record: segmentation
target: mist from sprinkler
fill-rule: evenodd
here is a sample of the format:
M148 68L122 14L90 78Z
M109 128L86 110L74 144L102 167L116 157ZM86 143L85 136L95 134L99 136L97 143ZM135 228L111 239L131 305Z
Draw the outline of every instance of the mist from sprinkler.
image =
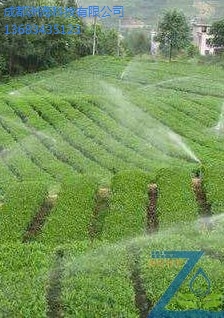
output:
M128 75L135 69L137 62L137 58L133 58L128 64L125 68L120 77L120 80L122 80L128 76L126 75Z
M42 140L48 139L49 140L55 145L57 141L52 137L46 133L38 130L32 127L28 127L23 124L22 122L20 123L10 118L4 116L0 116L0 120L2 120L12 126L17 127L26 131L28 134L22 138L12 146L7 147L0 147L0 159L4 160L9 159L15 156L18 156L18 154L21 150L21 146L23 145L28 146L32 151L32 147L36 144L36 140L32 138L34 136L39 139Z
M80 255L71 256L71 257L65 264L65 276L82 275L88 274L90 275L102 272L106 275L110 275L113 268L116 268L118 259L122 260L123 258L128 256L127 251L129 246L134 246L145 255L147 255L148 251L157 250L174 250L178 249L187 250L192 250L192 244L200 250L203 247L209 246L212 242L212 245L220 246L220 240L223 235L223 231L220 232L224 224L224 213L219 215L208 217L206 218L206 222L210 227L210 231L202 229L201 225L202 219L194 221L182 223L182 222L174 224L166 229L161 229L157 232L150 234L151 235L145 234L131 237L119 240L115 243L106 243L97 247L94 249ZM148 257L150 259L150 251Z
M221 112L219 120L217 124L214 128L215 132L219 135L223 133L224 133L224 104L223 102Z
M102 92L104 96L113 106L113 112L119 122L130 129L139 136L141 136L142 141L140 145L143 148L152 148L149 150L153 151L153 147L160 151L161 156L158 160L170 159L170 156L189 161L200 163L200 161L186 143L182 140L181 136L175 133L167 126L166 126L156 119L150 116L150 114L134 104L125 96L122 90L104 81L99 81L102 88ZM148 140L148 144L145 143L144 140Z
M52 141L54 143L56 143L56 140L48 134L42 131L35 129L37 128L27 126L22 123L18 122L17 121L7 117L3 116L0 115L0 119L1 119L7 123L7 122L12 125L12 126L17 127L21 129L21 128L23 129L32 135L38 136L41 139L48 139Z
M146 122L146 127L151 126L153 127L143 129L143 136L149 137L150 146L155 145L163 152L169 155L172 151L169 146L170 143L175 147L182 150L185 154L185 158L187 161L201 164L201 162L189 147L184 142L180 136L173 132L170 128L166 127L159 122L152 119L149 114L147 114L131 103L124 97L122 91L104 82L100 84L103 85L108 93L109 100L116 98L117 105L119 105L119 109L117 109L117 113L119 113L119 117L121 117L121 121L127 119L131 125L134 120L133 128L138 127L140 122L143 127L142 117L147 118L148 126ZM120 78L121 80L131 73L134 75L134 71L136 64L137 60L131 60L122 73ZM174 80L179 81L188 79L193 77L186 76L165 80L158 83L151 84L139 89L144 89L148 87L170 82Z
M179 147L185 152L188 157L189 158L194 162L201 164L201 162L196 156L193 152L183 141L180 135L178 135L172 131L168 133L171 140Z

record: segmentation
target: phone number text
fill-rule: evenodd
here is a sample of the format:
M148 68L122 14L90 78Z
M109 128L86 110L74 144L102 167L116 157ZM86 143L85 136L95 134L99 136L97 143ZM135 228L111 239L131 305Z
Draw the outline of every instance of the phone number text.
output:
M66 26L57 24L51 25L52 24L45 25L41 25L41 26L34 24L30 24L22 25L12 24L11 26L9 25L5 25L5 34L8 35L13 34L11 35L16 35L16 34L20 35L27 34L25 35L32 34L58 34L69 35L80 34L81 30L81 28L79 24L73 25L70 24Z

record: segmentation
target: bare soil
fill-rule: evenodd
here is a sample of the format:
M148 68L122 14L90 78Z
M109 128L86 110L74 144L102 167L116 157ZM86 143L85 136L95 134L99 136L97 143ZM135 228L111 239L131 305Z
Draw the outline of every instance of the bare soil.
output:
M109 188L100 188L97 193L95 197L95 209L94 207L92 218L89 227L89 235L92 242L101 232L105 215L105 214L109 206L110 191Z
M211 210L211 205L207 200L206 194L204 189L203 188L202 179L198 177L196 177L192 179L194 194L195 192L196 199L198 203L199 208L199 212L201 216L210 216L212 215Z
M146 291L144 287L143 279L142 279L140 270L139 259L140 258L139 251L134 247L129 247L128 249L128 253L130 257L130 258L131 279L135 293L135 302L136 308L138 308L140 318L144 318L148 317L149 311L152 309L153 305L152 301L148 299Z
M151 233L157 230L159 225L157 216L156 211L157 202L158 194L158 189L156 184L150 184L148 187L149 204L147 208L147 230Z
M45 222L46 218L50 213L55 204L57 196L56 195L54 196L48 196L41 206L38 212L34 217L27 229L23 237L23 243L26 243L34 239L41 230Z
M57 251L56 256L55 263L49 278L49 284L46 297L48 306L47 317L52 318L60 318L64 316L63 313L63 306L61 302L61 280L63 272L63 259L64 255L63 251L58 250L60 251Z

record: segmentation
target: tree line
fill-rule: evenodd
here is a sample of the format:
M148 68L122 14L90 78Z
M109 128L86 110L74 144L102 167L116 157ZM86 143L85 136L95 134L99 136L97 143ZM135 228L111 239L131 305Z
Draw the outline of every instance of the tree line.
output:
M20 17L14 17L4 16L5 8L24 6L24 1L20 0L0 0L0 76L7 75L11 76L30 72L34 72L67 63L77 58L92 54L93 36L94 31L92 25L86 24L84 20L78 16L70 17L59 16L55 17L36 16L30 17L26 16ZM23 34L5 34L7 24L11 31L13 24L20 27L20 31L27 25L57 25L61 26L76 25L80 25L80 34L49 34L45 33L33 34L26 34L25 30ZM96 27L97 39L97 54L104 54L115 55L117 52L117 39L118 35L116 30L102 27L98 22ZM49 2L48 6L67 7L72 7L77 8L73 0L53 0ZM47 0L31 0L25 5L36 7L47 6Z

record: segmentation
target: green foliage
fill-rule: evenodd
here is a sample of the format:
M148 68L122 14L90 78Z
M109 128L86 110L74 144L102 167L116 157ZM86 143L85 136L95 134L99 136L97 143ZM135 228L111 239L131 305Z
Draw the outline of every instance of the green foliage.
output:
M222 194L223 192L223 180L224 176L222 171L219 166L210 163L205 166L205 171L203 175L204 184L206 192L208 202L210 202L212 206L212 213L215 214L219 214L224 212L224 199Z
M65 269L62 282L62 299L64 306L64 315L66 318L75 316L80 317L90 317L94 318L101 317L126 317L135 318L139 317L135 304L135 296L130 277L130 271L128 265L126 252L118 247L112 248L108 245L103 246L92 250L82 254L74 249L70 248L70 252L67 256L66 261L68 265Z
M158 187L159 195L157 209L160 227L167 227L173 224L190 221L196 220L198 213L198 209L197 205L192 188L191 181L191 177L189 173L178 169L164 169L159 172L156 179Z
M0 68L0 74L7 74L11 75L29 72L33 72L67 63L74 59L88 55L92 53L92 44L93 28L86 25L78 16L69 18L63 17L34 17L30 18L26 17L21 18L19 17L14 18L4 17L4 9L10 7L8 2L4 2L0 7L0 28L1 34L0 39L1 43ZM117 32L114 30L106 30L99 26L98 43L99 41L98 52L100 54L116 55L117 50ZM11 31L13 18L13 23L21 26L21 30L26 25L36 24L39 28L44 25L46 30L43 34L25 34L19 35L5 34L5 25L9 25ZM81 33L76 35L64 34L47 34L47 26L52 25L53 27L57 25L64 25L67 29L69 24L75 25L79 24L81 28ZM19 0L10 0L10 4L15 7L25 5ZM37 7L41 5L46 5L46 1L33 0L32 5ZM58 1L58 6L64 7L67 3ZM72 7L77 7L73 2Z
M102 238L113 242L123 238L131 237L145 233L147 225L146 213L148 201L147 190L147 186L150 182L150 175L135 171L127 171L116 175L112 180L112 198L110 205L109 212L105 219L105 224L102 235Z
M1 55L0 56L0 76L5 73L6 69L6 65L7 65L5 58Z
M191 58L195 57L199 55L199 53L198 46L197 48L194 44L190 44L187 48L187 56Z
M51 260L49 250L47 247L41 246L39 244L27 245L18 243L20 244L9 244L0 246L0 266L1 276L0 299L0 317L4 318L9 317L22 317L27 318L31 317L42 318L46 318L47 307L46 294L46 287L48 283L48 275L51 265Z
M222 294L216 294L214 293L205 297L201 299L197 299L193 294L189 294L185 293L183 294L179 293L175 300L172 301L172 306L169 307L170 310L178 308L180 310L184 310L201 309L211 311L217 311L221 309L222 301Z
M186 18L182 12L179 12L175 9L171 11L168 11L164 14L163 19L159 22L158 29L158 35L156 36L156 40L160 43L160 47L165 50L168 50L170 61L172 57L173 50L179 50L184 48L189 44L190 40L190 29L188 24Z
M21 241L32 219L37 213L40 206L43 202L47 192L46 184L37 182L35 183L23 182L25 183L15 183L9 186L4 198L4 204L0 211L0 218L1 242L3 243ZM22 195L18 195L19 192ZM35 192L35 196L33 195Z
M99 35L98 38L99 45L98 46L98 54L103 55L110 55L114 56L117 55L117 51L118 35L117 31L114 29L109 29L107 30L102 30Z
M103 24L97 24L96 27L96 54L101 55L106 55L117 56L118 52L118 33L115 29L111 28L106 28L101 25ZM88 38L86 49L85 47L84 50L87 50L88 54L92 54L93 46L94 29L94 25L90 26L86 26L84 30L84 37ZM123 51L123 44L121 41L120 46L120 50L122 54Z
M210 30L210 34L214 36L212 38L211 40L211 44L218 47L224 46L224 19L214 22Z
M94 207L94 196L97 190L97 182L86 177L80 177L72 181L68 184L64 184L60 192L56 206L52 210L50 215L47 220L42 232L39 237L38 240L46 244L55 245L70 243L75 240L85 240L89 238L89 227Z
M212 55L200 56L200 59L198 60L198 64L203 65L209 65L221 68L223 69L224 67L224 55L221 49L219 52L218 50L218 54L214 55Z
M149 38L147 33L143 31L131 31L133 32L128 32L125 36L124 44L127 52L128 52L128 54L132 56L140 54L149 54L150 50L150 45Z

